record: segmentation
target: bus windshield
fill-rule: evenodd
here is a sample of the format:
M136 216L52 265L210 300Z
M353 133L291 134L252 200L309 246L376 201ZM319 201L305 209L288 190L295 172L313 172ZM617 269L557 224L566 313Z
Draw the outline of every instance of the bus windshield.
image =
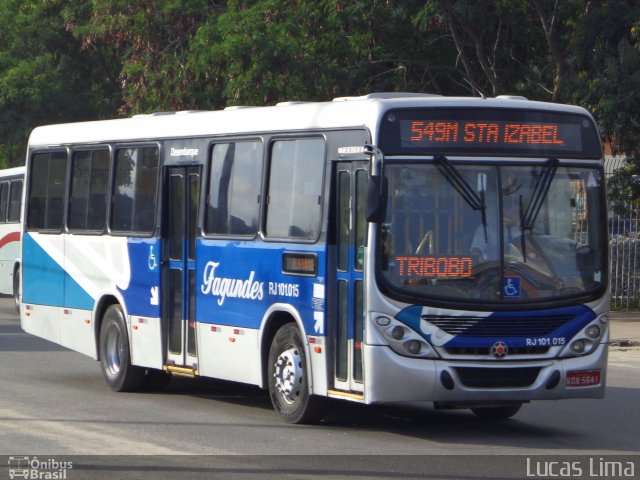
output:
M384 169L389 181L388 206L380 237L381 254L378 272L386 291L405 300L411 296L414 303L423 300L466 301L476 304L481 299L485 305L511 304L562 299L600 291L605 284L606 243L602 237L602 217L601 204L603 182L600 169L561 165L555 158L529 164L495 164L474 165L452 162L440 155L431 164L403 163L388 163Z

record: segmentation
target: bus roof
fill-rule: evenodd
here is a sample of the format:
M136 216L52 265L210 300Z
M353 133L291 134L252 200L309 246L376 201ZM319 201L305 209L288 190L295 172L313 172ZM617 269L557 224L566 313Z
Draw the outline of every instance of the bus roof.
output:
M24 175L25 173L26 167L24 166L17 166L19 167L15 167L4 169L0 169L0 178L4 178L14 176Z
M130 141L249 133L305 131L314 129L367 128L375 134L380 119L385 111L398 108L497 108L564 112L591 116L582 107L525 100L521 97L480 98L474 97L445 97L435 95L393 92L371 94L359 97L341 97L328 102L283 102L274 106L260 107L232 107L217 111L162 112L148 115L137 115L130 118L52 125L34 128L30 136L29 147L60 145L80 143L123 142Z

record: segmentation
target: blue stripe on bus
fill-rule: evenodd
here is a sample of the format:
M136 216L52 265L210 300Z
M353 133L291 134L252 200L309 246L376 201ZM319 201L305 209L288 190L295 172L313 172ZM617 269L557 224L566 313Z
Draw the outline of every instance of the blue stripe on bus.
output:
M23 257L22 264L23 286L23 303L26 303L91 310L94 304L94 299L69 275L63 269L28 233L23 236Z
M67 308L89 310L93 310L95 301L72 277L65 273L64 300L64 306Z
M525 320L529 318L533 322L542 317L562 316L571 318L554 330L543 335L518 336L514 335L490 336L477 337L473 336L455 336L442 346L447 347L490 347L497 341L504 341L508 346L517 347L531 346L530 343L536 339L563 339L567 342L577 334L583 328L596 318L595 312L584 305L576 305L571 307L543 310L508 312L494 312L484 318L488 320L498 318L504 319ZM431 335L424 333L420 326L423 310L422 306L410 306L398 313L395 318L422 335L427 341L431 342Z

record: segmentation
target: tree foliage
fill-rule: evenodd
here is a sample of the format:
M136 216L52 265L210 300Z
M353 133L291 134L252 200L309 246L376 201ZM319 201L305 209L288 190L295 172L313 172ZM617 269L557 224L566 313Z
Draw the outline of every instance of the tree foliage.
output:
M109 82L97 75L94 65L98 59L94 52L83 52L78 43L67 30L60 15L61 9L59 2L25 2L18 0L4 0L0 5L0 142L0 166L10 166L23 164L26 145L30 129L44 122L63 122L93 118L108 114L119 102L118 91L109 87Z
M611 145L613 153L627 155L626 167L617 171L609 183L610 200L618 204L640 196L638 177L640 173L640 4L620 0L610 0L606 2L589 2L583 18L576 25L575 32L568 41L571 50L575 51L571 94L567 100L580 104L591 111L599 123L604 138Z
M242 0L85 0L77 3L62 0L6 1L0 3L0 166L22 164L28 132L39 124L121 116L153 111L221 108L230 105L261 105L290 100L321 100L380 91L415 91L450 95L493 96L503 94L523 95L531 99L579 104L593 113L615 151L626 154L630 160L624 173L612 183L621 196L631 195L633 175L640 174L640 14L640 5L630 0L486 0Z

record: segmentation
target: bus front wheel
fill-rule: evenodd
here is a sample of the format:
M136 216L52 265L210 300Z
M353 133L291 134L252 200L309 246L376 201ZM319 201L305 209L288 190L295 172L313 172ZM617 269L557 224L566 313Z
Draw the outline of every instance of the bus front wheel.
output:
M110 305L104 314L100 330L99 345L101 368L106 381L110 388L115 391L131 391L138 390L141 386L145 376L145 369L131 365L129 343L124 315L122 309L119 305Z
M319 420L324 415L324 399L310 394L307 360L301 333L295 324L289 323L283 326L277 331L270 348L268 363L268 387L272 404L276 412L289 423L311 423Z

